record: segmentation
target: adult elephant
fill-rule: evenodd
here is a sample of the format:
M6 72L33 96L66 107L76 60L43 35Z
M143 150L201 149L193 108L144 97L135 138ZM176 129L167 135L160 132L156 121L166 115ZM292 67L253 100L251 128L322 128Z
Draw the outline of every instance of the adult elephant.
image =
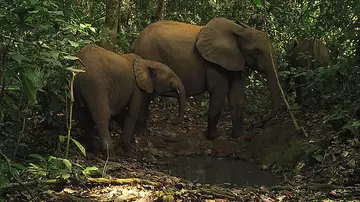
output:
M330 55L329 50L324 43L324 42L319 39L313 37L303 38L299 43L295 42L292 50L290 53L290 65L296 69L300 71L305 72L309 70L313 70L320 66L328 66L330 59ZM296 95L296 101L300 106L304 106L308 100L309 96L307 96L305 92L306 84L306 75L302 74L294 78L295 87Z
M149 93L157 94L167 92L172 92L173 97L177 94L179 102L179 115L175 123L179 123L183 120L184 114L184 107L186 100L186 96L184 87L178 76L167 66L158 62L144 59L134 54L117 54L95 45L87 45L81 49L78 55L85 70L77 75L74 82L75 97L76 105L80 111L79 115L81 128L83 128L89 144L92 148L96 148L94 139L97 131L100 138L100 146L104 155L108 149L112 158L116 157L115 150L109 135L109 121L112 116L122 127L122 131L120 144L125 154L128 154L130 149L130 142L137 119L142 98Z
M243 118L244 106L244 81L243 74L246 70L245 65L266 74L272 102L272 109L271 113L264 117L264 121L274 117L279 109L280 101L280 93L277 81L277 77L275 69L272 65L271 55L272 53L266 33L249 27L245 25L239 25L225 18L214 18L204 26L193 25L180 22L164 20L153 23L147 26L139 35L132 45L133 52L144 58L158 61L167 65L181 78L186 90L187 96L192 96L202 93L207 90L210 95L208 118L208 127L206 133L207 139L213 139L219 136L217 125L227 95L232 119L232 137L236 138L244 134ZM139 124L146 128L146 119L148 112L149 99L143 101Z

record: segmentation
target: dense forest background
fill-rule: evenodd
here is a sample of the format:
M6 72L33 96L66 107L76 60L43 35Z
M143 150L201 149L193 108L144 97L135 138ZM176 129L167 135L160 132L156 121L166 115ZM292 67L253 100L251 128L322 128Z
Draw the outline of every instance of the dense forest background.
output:
M0 168L1 174L11 169L5 162L24 158L24 154L33 150L27 146L26 136L31 133L36 133L38 125L46 124L41 130L51 129L55 132L45 138L52 144L66 135L66 111L71 93L69 87L71 83L72 69L77 53L85 44L96 43L116 52L129 52L133 41L141 30L154 21L165 19L185 22L193 24L204 25L214 17L224 17L237 22L243 22L254 28L268 32L276 53L280 80L283 81L287 75L307 74L312 89L319 93L316 104L309 109L301 109L307 112L312 111L312 116L320 111L324 123L332 123L335 130L343 132L346 140L357 140L355 144L359 144L360 108L360 3L354 0L290 1L273 0L264 2L245 0L106 0L0 0L0 148L2 156ZM305 72L288 67L288 55L295 42L311 35L324 41L330 50L331 64L327 67ZM253 101L247 103L247 113L259 117L266 111L267 97L260 92L266 92L266 83L256 74L249 74L248 88L247 92ZM294 91L288 91L286 95L295 111L300 110L294 103ZM16 175L0 175L0 185L12 181ZM201 106L206 110L207 100L201 97ZM83 150L79 142L78 147Z

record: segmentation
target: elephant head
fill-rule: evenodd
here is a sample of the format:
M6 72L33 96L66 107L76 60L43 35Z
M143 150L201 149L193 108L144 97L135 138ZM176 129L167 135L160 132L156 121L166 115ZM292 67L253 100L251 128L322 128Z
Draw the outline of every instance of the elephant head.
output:
M153 93L154 91L159 94L174 91L176 91L178 98L179 108L179 112L177 120L173 121L174 124L179 124L184 118L186 95L184 86L182 82L176 74L167 66L161 63L155 61L142 59L140 56L136 56L133 63L133 66L137 83L140 88L148 93Z
M275 116L280 106L280 90L278 84L277 70L273 66L273 62L276 64L275 58L266 33L249 27L245 25L239 25L225 18L214 18L205 25L201 30L197 38L196 47L204 59L219 65L228 70L235 71L245 71L245 65L255 70L265 73L267 77L269 91L270 91L272 102L272 112L263 119L265 121Z

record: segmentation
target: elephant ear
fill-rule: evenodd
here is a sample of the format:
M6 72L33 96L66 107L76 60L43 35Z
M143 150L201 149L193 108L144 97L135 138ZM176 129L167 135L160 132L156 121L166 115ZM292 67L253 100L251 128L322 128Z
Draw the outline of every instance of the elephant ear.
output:
M219 65L228 70L237 71L243 71L245 68L245 62L244 57L240 50L237 33L241 32L241 29L246 29L243 27L238 25L232 21L225 18L214 18L206 24L206 26L200 30L197 39L196 46L203 58L209 61Z
M148 62L140 57L138 55L134 60L133 67L135 75L136 81L138 85L141 89L146 91L147 93L151 93L154 91L154 87L151 69L152 68L148 66Z

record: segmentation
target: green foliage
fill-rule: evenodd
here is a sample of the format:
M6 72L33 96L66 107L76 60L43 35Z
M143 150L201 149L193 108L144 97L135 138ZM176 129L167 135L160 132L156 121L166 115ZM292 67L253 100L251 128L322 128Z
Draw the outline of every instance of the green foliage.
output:
M76 140L70 137L70 139L77 147L86 158L86 151L83 145ZM65 136L60 135L59 137L60 143L64 143L67 137Z
M84 180L85 177L92 176L97 176L101 173L98 168L94 167L86 167L85 169L82 165L72 163L67 159L50 156L47 159L40 155L35 154L28 155L39 163L29 163L29 166L24 170L26 175L30 179L39 179L37 180L46 179L63 179L65 180L71 178L77 180Z
M16 180L13 178L18 178L20 177L20 173L26 168L23 165L15 163L11 163L9 159L4 154L0 153L2 157L0 160L0 188L4 186L8 183L13 182L11 181ZM1 191L0 189L0 193L1 195Z
M0 75L0 81L4 81L0 85L3 89L0 88L0 133L3 133L4 137L9 137L8 134L18 134L20 129L18 128L24 118L29 118L36 114L41 114L50 117L65 110L65 100L64 87L67 86L69 74L65 67L72 66L77 58L73 55L85 44L92 43L97 41L97 30L91 24L81 20L86 17L80 15L82 8L76 5L72 5L69 7L62 1L51 0L43 1L34 0L24 1L14 0L16 1L6 1L0 9L0 22L7 22L5 23L0 23L0 36L3 46L0 46L0 50L5 56L3 64L1 66L4 73Z

